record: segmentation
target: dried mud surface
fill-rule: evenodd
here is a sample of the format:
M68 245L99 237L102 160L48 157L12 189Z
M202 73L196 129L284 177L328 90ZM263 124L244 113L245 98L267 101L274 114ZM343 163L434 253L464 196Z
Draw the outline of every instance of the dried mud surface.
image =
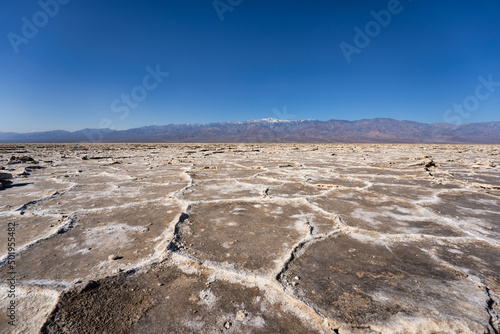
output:
M7 307L11 301L7 296L9 273L7 242L0 242L0 333L498 333L500 318L500 146L460 145L280 144L8 144L0 146L0 220L5 240L9 223L16 226L16 326L8 325Z

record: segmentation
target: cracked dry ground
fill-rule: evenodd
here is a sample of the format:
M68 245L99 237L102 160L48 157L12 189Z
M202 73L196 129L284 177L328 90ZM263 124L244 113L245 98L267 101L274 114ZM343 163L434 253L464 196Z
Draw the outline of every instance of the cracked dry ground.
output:
M7 242L0 242L1 311L0 324L1 333L408 333L499 333L500 304L500 146L294 144L112 144L34 145L0 145L0 166L14 177L0 193L0 220L5 240L8 223L16 223L17 314L15 328L7 324ZM39 162L22 161L18 164L7 164L11 156L30 156Z

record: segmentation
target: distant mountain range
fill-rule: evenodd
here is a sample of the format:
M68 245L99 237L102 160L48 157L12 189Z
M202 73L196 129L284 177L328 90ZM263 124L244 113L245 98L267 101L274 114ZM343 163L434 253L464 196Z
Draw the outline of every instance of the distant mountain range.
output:
M353 121L331 120L327 121L309 120L295 120L291 121L271 119L253 120L241 122L224 122L205 124L173 124L162 126L149 126L120 131L107 129L86 129L74 132L58 130L54 131L27 133L0 133L0 143L33 143L118 142L169 142L173 143L216 142L265 143L338 143L449 143L482 144L500 144L500 122L474 123L469 123L458 126L441 123L428 124L409 121L402 121L384 118Z

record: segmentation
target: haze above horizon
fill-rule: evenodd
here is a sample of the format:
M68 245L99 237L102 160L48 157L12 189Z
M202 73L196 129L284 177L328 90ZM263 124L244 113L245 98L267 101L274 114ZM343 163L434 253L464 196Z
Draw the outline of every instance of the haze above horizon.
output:
M314 119L323 120L336 119L353 120L377 118L389 118L427 123L443 122L457 125L466 123L500 121L500 40L499 1L486 0L479 3L445 0L438 3L406 0L307 3L302 1L273 2L234 0L180 1L107 1L41 0L28 3L5 1L0 3L0 27L3 37L0 67L0 132L25 132L95 128L128 129L151 125L218 122L270 118L285 120Z

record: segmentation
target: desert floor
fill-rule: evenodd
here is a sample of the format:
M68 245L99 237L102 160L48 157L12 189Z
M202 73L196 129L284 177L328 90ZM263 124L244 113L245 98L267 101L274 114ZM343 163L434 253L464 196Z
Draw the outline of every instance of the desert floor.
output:
M0 193L0 307L0 333L409 333L497 333L500 329L500 146L436 145L309 144L4 144L0 146L0 174L3 178ZM15 226L15 263L8 263L8 226ZM16 304L15 326L9 325L7 308L13 299ZM11 270L15 271L15 298L9 297Z

